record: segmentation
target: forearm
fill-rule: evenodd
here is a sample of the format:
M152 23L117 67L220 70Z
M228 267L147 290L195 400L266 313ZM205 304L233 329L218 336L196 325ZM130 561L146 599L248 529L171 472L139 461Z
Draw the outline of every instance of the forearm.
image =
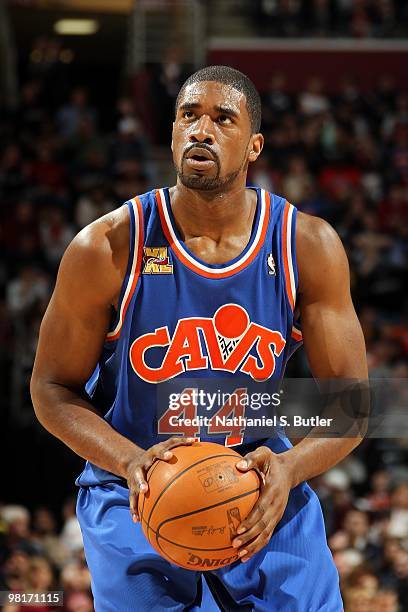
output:
M316 438L306 437L298 445L283 453L279 454L279 459L286 468L291 476L291 484L292 488L303 482L321 474L333 467L343 459L360 444L363 438Z
M37 418L46 429L73 450L76 454L100 467L126 479L127 466L136 453L142 449L116 431L100 416L92 405L78 393L58 384L37 382L31 384L31 391L33 403Z

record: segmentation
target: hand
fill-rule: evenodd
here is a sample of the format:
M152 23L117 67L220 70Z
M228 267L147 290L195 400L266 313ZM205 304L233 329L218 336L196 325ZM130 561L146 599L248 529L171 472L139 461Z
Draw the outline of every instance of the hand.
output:
M148 485L144 476L155 460L161 460L168 461L173 457L172 448L183 445L191 445L196 439L190 438L174 436L167 440L157 444L142 452L137 454L134 459L130 461L127 471L127 481L129 489L129 493L130 509L133 521L136 522L140 520L138 513L138 497L139 493L146 493L148 490Z
M255 468L260 472L263 482L258 500L249 515L240 525L237 530L238 537L234 538L232 546L239 549L238 554L242 562L246 562L257 552L268 543L277 524L283 516L288 500L292 480L290 472L281 455L273 453L267 446L260 446L254 451L249 453L235 465L240 471L246 471Z

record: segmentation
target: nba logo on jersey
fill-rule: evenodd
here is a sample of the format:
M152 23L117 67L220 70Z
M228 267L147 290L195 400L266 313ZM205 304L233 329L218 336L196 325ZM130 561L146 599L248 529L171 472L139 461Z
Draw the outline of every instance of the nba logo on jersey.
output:
M271 275L276 275L276 268L274 259L272 254L271 252L268 256L267 260L268 270L268 274Z

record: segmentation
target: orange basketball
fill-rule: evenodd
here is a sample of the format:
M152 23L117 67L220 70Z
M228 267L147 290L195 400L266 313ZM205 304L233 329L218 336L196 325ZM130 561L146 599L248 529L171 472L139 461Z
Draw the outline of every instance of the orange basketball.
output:
M204 571L229 565L238 559L237 550L231 546L237 528L243 519L249 514L259 495L260 481L256 471L241 472L234 466L242 456L231 449L214 443L201 442L188 446L182 446L171 449L174 454L173 458L167 462L159 460L154 463L147 474L149 489L145 495L139 495L139 513L143 530L151 545L165 558L172 563L187 569Z

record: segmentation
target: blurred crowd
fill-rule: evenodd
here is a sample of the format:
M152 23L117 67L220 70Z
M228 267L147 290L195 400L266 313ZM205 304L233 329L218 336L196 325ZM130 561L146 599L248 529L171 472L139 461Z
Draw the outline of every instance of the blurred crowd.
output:
M407 377L408 330L405 317L407 304L408 170L408 93L397 90L390 76L380 77L376 89L362 96L356 79L339 76L339 89L335 95L328 96L319 77L310 77L303 91L295 96L287 93L284 74L274 74L263 96L263 131L265 135L265 149L261 157L250 170L250 181L274 192L282 194L304 212L323 217L333 225L343 240L350 262L352 295L365 334L370 371L373 376Z
M347 37L363 38L370 37L385 38L406 36L408 11L406 3L395 0L248 0L254 15L256 27L259 33L267 36L294 37L302 36L327 37L331 35Z
M90 586L90 576L84 556L81 532L75 513L75 499L68 499L63 506L60 526L52 512L47 507L39 507L31 514L26 507L18 505L0 505L0 590L27 593L37 593L47 591L63 591L63 606L54 606L37 604L29 607L34 612L45 612L58 609L62 612L93 612L93 603ZM6 605L2 608L3 612L25 610L26 606Z
M403 612L408 609L408 475L394 466L393 470L380 469L370 474L364 462L354 455L311 483L319 495L325 516L329 545L339 572L346 612ZM93 607L90 586L90 575L85 562L80 528L75 515L75 501L69 498L63 506L62 517L56 517L47 507L37 507L31 514L26 507L18 505L0 505L0 590L30 593L49 591L63 591L64 606L55 608L38 605L31 608L34 612L44 612L51 609L69 612L93 612ZM6 606L3 612L20 611L20 606Z
M391 77L381 76L372 91L361 93L358 80L340 74L337 94L329 95L319 77L309 78L296 96L288 92L284 74L274 74L262 95L265 151L250 173L249 181L286 197L302 211L324 217L336 228L346 246L351 268L352 293L366 340L371 377L408 378L408 330L403 317L407 304L406 294L408 210L408 93L397 89ZM108 121L102 119L99 104L84 87L71 87L61 102L52 97L38 67L21 86L18 106L10 109L0 102L0 369L0 404L5 416L34 418L27 391L40 322L51 292L61 255L78 230L134 195L163 184L155 163L155 144L164 144L141 118L132 96L120 97ZM408 481L407 440L379 439L365 441L345 462L312 483L322 500L330 546L340 573L346 612L401 612L408 609ZM80 612L91 610L90 585L72 499L67 501L59 518L46 508L0 505L0 589L37 590L65 589L65 610ZM162 120L171 123L174 99L184 75L175 59L173 69L163 64L153 75L152 90L156 99L165 100ZM297 355L289 374L303 376L308 373L304 355ZM395 4L360 2L359 7ZM269 3L294 7L300 3ZM329 3L313 3L323 7Z

